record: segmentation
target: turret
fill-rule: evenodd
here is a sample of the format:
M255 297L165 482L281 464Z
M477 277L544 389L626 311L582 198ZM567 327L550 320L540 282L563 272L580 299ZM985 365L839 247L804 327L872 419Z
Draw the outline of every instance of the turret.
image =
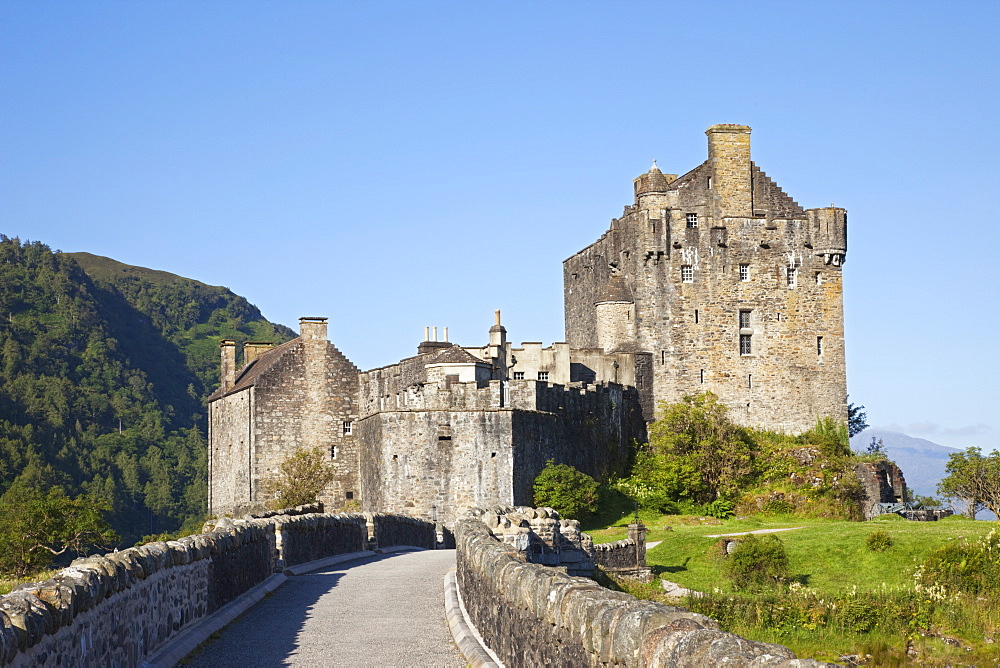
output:
M813 244L816 254L822 256L825 263L840 266L845 262L847 246L847 220L846 209L833 206L806 210L814 240Z
M641 204L644 197L648 195L661 195L667 192L669 184L677 178L677 175L671 174L663 174L654 160L650 170L645 174L641 175L634 180L635 204Z
M712 172L709 186L715 193L720 217L752 217L753 209L750 145L751 128L743 125L727 124L712 125L706 132L708 139L708 157Z
M606 352L634 350L636 336L635 331L634 301L624 277L620 275L611 275L602 294L595 303L598 345Z

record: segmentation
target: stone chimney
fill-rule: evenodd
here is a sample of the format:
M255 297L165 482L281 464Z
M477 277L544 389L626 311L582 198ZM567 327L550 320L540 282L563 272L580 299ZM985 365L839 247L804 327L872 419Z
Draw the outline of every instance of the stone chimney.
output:
M327 341L327 318L323 317L302 317L300 320L300 335L303 340L308 341Z
M234 340L224 339L220 342L221 354L221 387L223 391L227 391L233 387L235 383L236 373L236 343Z
M506 330L501 323L501 310L495 310L495 324L489 329L489 345L492 347L502 347L506 342Z
M753 217L753 206L750 145L751 127L732 124L712 125L706 132L708 139L708 157L712 172L710 188L715 192L719 208L719 217Z
M438 328L436 327L425 327L425 340L419 344L417 350L418 354L428 353L438 349L451 347L453 345L448 341L447 328L443 328L444 340L438 342Z
M244 365L249 364L265 351L273 347L273 344L269 342L254 342L248 341L243 344L244 360Z

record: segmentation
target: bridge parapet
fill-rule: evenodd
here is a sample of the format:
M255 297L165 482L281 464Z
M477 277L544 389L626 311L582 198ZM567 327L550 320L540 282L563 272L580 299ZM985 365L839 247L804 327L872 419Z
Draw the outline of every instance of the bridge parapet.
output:
M23 585L0 599L0 665L35 666L136 666L179 633L287 567L320 558L364 550L368 545L368 515L307 514L277 515L259 519L217 520L206 532L172 541L151 543L108 554L78 559L47 581ZM435 524L401 516L377 515L372 519L379 548L419 541L418 546L435 545Z
M601 666L613 665L644 666L747 665L805 667L827 665L813 660L798 660L790 650L779 645L750 641L721 630L717 621L685 609L637 599L629 595L607 589L584 577L575 577L557 569L526 561L526 553L517 545L523 532L511 532L497 512L477 510L456 523L457 575L461 597L471 619L488 646L511 668L544 665Z

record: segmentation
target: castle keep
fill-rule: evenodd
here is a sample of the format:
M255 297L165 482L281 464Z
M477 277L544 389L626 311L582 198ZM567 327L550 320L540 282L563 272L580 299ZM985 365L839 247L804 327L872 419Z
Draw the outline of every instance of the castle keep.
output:
M793 432L808 430L822 416L847 419L841 273L846 251L846 211L835 207L804 210L750 160L750 127L718 124L708 129L708 160L681 177L662 173L656 165L634 181L635 200L600 239L564 262L566 341L547 348L532 342L513 347L497 313L486 346L459 347L427 329L414 357L363 373L327 340L326 318L302 318L300 337L279 346L252 342L244 344L244 363L237 371L235 342L222 342L222 383L209 400L209 510L213 514L236 513L264 504L274 496L272 482L281 461L303 447L327 453L338 475L320 498L332 509L359 502L364 510L406 513L450 525L469 506L531 504L531 482L549 458L599 477L623 465L632 440L642 441L657 404L710 390L730 407L732 417L743 424Z

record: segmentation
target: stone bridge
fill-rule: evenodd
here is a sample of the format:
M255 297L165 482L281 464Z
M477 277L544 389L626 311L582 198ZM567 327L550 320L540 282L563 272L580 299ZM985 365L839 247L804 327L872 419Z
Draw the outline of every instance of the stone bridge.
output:
M634 541L595 551L576 521L561 520L549 509L509 508L473 511L456 524L454 536L431 523L398 515L290 514L222 522L202 534L81 559L44 582L24 586L0 598L0 666L172 666L183 660L189 665L472 666L500 665L515 666L818 666L813 660L799 660L785 647L749 641L720 630L717 623L704 616L608 590L581 575L595 560L620 567L641 552Z

